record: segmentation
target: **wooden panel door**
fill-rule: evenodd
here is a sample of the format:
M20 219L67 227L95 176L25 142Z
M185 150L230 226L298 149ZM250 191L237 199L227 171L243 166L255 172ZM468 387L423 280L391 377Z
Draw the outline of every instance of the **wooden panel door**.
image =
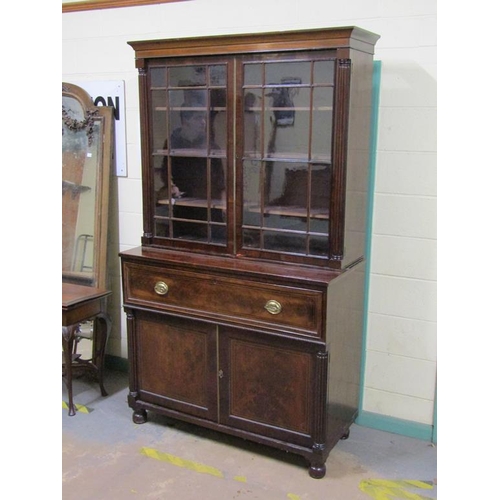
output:
M220 357L220 387L221 423L284 441L310 447L316 435L315 428L320 412L325 411L319 408L321 385L319 354L324 350L319 343L307 342L300 339L283 338L248 330L221 327L219 331Z
M217 415L216 326L197 321L181 319L155 313L136 312L136 339L137 351L138 395L140 400L199 417L216 421Z

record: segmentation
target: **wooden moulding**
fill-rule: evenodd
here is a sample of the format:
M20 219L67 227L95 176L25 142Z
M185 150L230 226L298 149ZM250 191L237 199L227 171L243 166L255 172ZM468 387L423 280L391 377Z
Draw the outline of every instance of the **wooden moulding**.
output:
M138 6L185 1L187 0L82 0L82 1L62 3L62 13L83 11L103 9Z
M287 31L256 34L243 34L180 38L157 40L134 41L128 42L136 52L136 59L170 56L169 57L192 55L214 55L295 50L343 48L351 47L368 53L373 54L373 46L380 36L356 27L343 27L341 28L323 28L311 30Z

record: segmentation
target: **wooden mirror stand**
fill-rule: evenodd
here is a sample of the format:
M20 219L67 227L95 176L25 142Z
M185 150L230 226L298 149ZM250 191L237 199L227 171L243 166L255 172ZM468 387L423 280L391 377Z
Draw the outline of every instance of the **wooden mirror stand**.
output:
M107 250L110 182L112 156L113 121L111 107L95 107L91 98L81 87L62 82L62 326L63 374L68 390L68 415L75 415L76 407L73 402L72 377L75 371L88 372L97 376L102 396L107 395L103 385L103 376L105 349L110 330L110 322L106 302L111 292L107 290ZM92 339L92 354L86 359L77 352L77 344L82 337ZM90 326L89 330L84 332L82 326L83 322Z

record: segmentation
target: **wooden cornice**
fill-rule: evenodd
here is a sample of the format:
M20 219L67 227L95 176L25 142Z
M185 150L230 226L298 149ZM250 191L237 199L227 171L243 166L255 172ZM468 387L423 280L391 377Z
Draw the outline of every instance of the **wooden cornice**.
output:
M187 0L82 0L82 1L62 3L62 13L74 12L92 10L127 7L139 6L155 4L179 2Z
M136 51L136 60L158 57L171 57L195 55L212 55L293 50L322 49L349 47L373 54L373 46L380 36L356 27L342 27L340 28L323 28L308 30L286 31L252 34L244 34L222 35L155 40L129 41L128 44Z

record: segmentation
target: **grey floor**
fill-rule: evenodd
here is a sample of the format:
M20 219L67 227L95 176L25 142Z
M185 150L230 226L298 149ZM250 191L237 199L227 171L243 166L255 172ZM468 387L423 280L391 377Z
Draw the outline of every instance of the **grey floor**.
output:
M339 442L329 455L326 476L320 480L310 479L305 461L300 457L180 422L172 427L164 417L150 413L148 422L141 425L132 423L132 412L127 404L128 382L126 373L107 370L105 381L109 396L101 397L97 384L83 378L74 381L74 402L81 406L75 416L69 417L66 410L67 392L63 382L62 437L62 499L67 500L123 500L132 499L213 500L239 499L278 500L380 500L397 498L418 500L437 497L437 448L428 442L354 425L347 440Z

